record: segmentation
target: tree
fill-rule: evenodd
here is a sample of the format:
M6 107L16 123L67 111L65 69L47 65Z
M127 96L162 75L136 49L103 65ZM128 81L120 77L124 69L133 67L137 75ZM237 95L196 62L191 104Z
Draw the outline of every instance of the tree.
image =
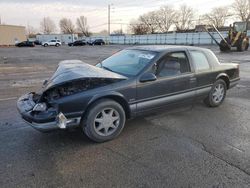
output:
M156 21L158 25L158 27L160 31L165 33L169 31L170 27L174 24L174 22L177 18L177 14L176 10L171 7L173 6L169 6L168 5L161 7L157 12L157 19Z
M211 25L215 25L218 28L224 26L227 18L229 15L229 11L227 7L217 7L213 9L212 10L210 13L206 14L203 16L206 21L207 19L207 24Z
M46 34L50 34L56 31L56 26L52 19L49 17L44 17L42 21L41 20L40 25L42 33Z
M29 38L35 38L36 36L37 31L33 26L29 25L27 25L26 29L26 33Z
M88 37L91 35L91 31L90 33L89 28L87 24L87 18L83 16L81 16L78 18L77 19L76 23L78 32L79 32L85 36Z
M177 16L176 14L177 18L175 24L177 31L185 31L189 29L193 26L193 21L195 16L194 15L194 9L184 4L183 6L182 4L177 12Z
M62 18L59 23L60 28L62 33L65 34L74 34L75 32L75 27L71 20L66 18Z
M133 34L137 35L141 35L149 33L149 29L144 23L140 22L137 20L133 20L130 22L129 29Z
M139 22L142 24L144 24L145 29L150 33L152 34L157 32L159 27L158 26L157 21L158 23L158 18L157 13L158 15L157 11L152 11L150 12L149 12L140 16L139 18Z
M250 0L235 0L233 4L232 5L233 10L237 16L238 17L242 20L240 21L249 21L250 19Z
M123 34L123 30L121 29L117 29L116 31L115 29L112 33L112 34L117 35L122 35Z

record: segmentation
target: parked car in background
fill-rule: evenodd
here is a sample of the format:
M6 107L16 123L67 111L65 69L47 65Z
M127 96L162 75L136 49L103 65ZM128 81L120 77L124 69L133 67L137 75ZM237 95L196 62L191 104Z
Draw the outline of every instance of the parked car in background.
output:
M54 46L58 47L62 45L61 41L56 39L51 40L46 42L41 43L43 44L41 45L45 47L50 46Z
M96 39L92 41L88 41L88 44L91 45L105 45L105 43L103 39Z
M144 46L129 48L121 51L108 58L95 66L87 64L77 60L69 60L60 63L57 70L50 80L45 83L42 93L29 93L21 97L17 102L18 109L23 119L37 129L41 131L46 131L58 129L64 129L76 126L79 126L89 138L97 142L102 142L110 140L118 136L121 132L127 119L158 110L166 110L174 108L181 105L191 105L198 100L203 100L210 107L216 107L221 105L225 99L227 90L235 86L239 80L239 65L231 63L220 63L214 54L211 50L196 47L174 46Z
M84 40L78 40L70 43L68 43L68 46L82 46L86 45L86 41Z
M34 47L35 45L33 42L29 41L25 41L15 44L15 46L20 47Z
M35 40L34 43L36 45L42 45L42 42L38 40Z

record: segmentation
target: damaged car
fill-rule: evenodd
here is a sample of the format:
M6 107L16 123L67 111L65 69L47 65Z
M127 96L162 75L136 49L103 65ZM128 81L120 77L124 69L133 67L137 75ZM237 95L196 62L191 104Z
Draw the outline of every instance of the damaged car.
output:
M58 129L65 129L73 127L80 127L87 136L92 140L98 142L103 142L113 139L119 135L124 127L126 120L141 115L158 110L164 111L180 105L188 105L193 103L198 100L203 100L209 107L216 107L222 104L225 98L227 90L235 86L239 81L239 65L231 63L220 63L212 51L203 48L179 46L143 46L129 48L118 52L100 63L93 66L78 60L69 60L61 62L53 76L47 81L44 84L41 92L32 92L20 97L17 102L17 107L23 119L33 127L38 130L45 132Z

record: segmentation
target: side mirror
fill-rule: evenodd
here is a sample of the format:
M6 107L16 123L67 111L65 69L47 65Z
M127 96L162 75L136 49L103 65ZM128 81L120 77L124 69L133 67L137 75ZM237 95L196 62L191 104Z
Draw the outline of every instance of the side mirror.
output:
M140 79L140 82L148 82L157 80L157 78L155 74L151 73L146 73L142 75Z

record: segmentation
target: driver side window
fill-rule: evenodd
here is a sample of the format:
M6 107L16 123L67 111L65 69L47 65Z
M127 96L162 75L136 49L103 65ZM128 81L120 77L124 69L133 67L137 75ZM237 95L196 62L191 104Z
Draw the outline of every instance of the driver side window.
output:
M175 52L167 54L163 59L159 60L161 61L157 64L157 69L156 73L157 77L161 78L164 77L169 77L176 76L190 72L190 68L188 60L186 55L185 52Z

